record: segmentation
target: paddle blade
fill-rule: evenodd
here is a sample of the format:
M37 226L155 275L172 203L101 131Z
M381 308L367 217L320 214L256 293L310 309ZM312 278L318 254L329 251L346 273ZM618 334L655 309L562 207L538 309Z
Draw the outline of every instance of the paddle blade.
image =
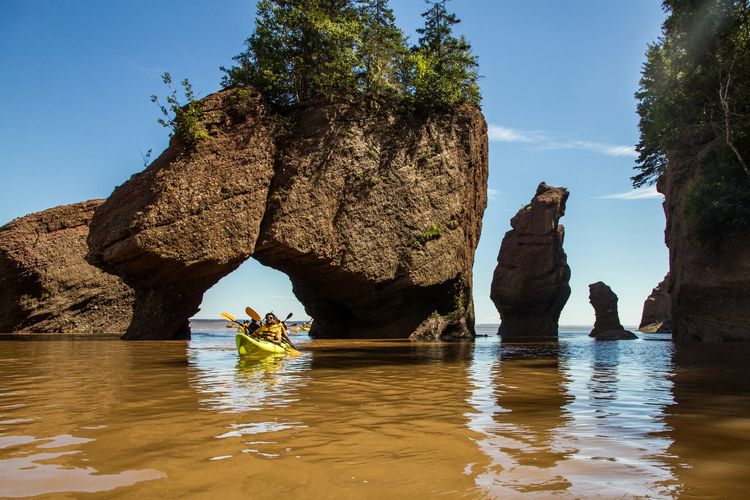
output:
M293 313L291 311L287 316L284 321L286 321L290 319L292 317Z
M251 318L259 322L261 321L261 318L259 314L254 310L248 306L245 309L246 314Z
M223 312L219 315L223 318L228 320L229 321L233 322L237 322L236 318L232 315L226 312Z

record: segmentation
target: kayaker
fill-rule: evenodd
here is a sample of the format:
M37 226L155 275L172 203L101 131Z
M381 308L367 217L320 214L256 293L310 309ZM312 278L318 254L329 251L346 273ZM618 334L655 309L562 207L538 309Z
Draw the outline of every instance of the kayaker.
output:
M243 321L242 328L244 331L245 335L250 335L257 331L260 327L260 325L255 319L251 319L251 321L245 320Z
M281 323L273 312L269 312L265 316L264 324L257 329L255 333L270 339L278 343L281 342L282 338L287 338L285 325Z

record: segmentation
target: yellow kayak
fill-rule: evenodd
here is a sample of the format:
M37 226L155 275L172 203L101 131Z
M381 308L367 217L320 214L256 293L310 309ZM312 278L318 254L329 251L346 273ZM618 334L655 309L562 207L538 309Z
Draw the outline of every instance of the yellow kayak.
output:
M257 337L253 337L243 334L237 334L235 338L238 351L241 356L278 354L286 354L288 351L281 345L274 342Z

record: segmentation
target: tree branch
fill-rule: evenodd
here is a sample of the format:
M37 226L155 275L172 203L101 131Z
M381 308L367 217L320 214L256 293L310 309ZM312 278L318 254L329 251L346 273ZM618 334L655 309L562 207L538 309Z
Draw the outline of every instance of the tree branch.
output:
M719 97L724 115L725 137L726 143L734 153L748 177L750 177L750 169L738 150L732 141L731 136L730 120L731 112L729 99L728 95L732 77L731 72L729 72L725 83L721 80L719 88Z

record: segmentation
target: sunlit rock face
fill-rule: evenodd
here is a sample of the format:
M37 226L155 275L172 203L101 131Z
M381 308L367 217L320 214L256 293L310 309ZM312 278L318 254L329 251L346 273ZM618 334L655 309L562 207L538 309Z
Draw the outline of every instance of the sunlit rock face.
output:
M671 333L671 298L669 292L670 277L668 273L663 281L654 288L649 296L644 303L643 311L641 320L638 330L651 333Z
M94 216L90 239L90 261L121 277L136 290L135 316L125 338L183 338L189 335L187 319L197 312L204 292L250 256L289 275L295 293L315 321L311 335L319 337L470 338L474 336L471 271L486 201L487 175L487 126L479 109L462 105L448 112L363 111L360 106L348 104L304 107L282 117L271 111L257 94L238 112L231 88L203 99L210 137L190 153L176 140L151 166L118 188Z
M690 229L684 215L686 195L694 184L703 158L699 155L691 161L678 161L671 157L668 166L657 185L658 191L666 196L663 205L666 218L665 240L669 250L671 285L670 289L673 338L680 341L750 341L750 235L739 235L727 238L719 242L713 247L700 244Z
M602 282L597 282L589 285L590 294L589 299L595 311L595 322L594 327L589 336L593 337L599 340L620 340L637 339L636 335L629 331L624 329L619 320L618 305L618 298L611 288Z
M86 241L93 212L104 200L92 200L76 204L61 206L13 220L0 229L0 332L99 333L120 333L125 331L132 317L133 292L120 278L105 273L86 262L87 245Z
M564 226L558 223L565 212L565 207L569 192L564 188L550 186L543 182L538 187L535 195L529 204L519 210L511 221L512 229L507 232L502 242L491 287L491 297L503 320L500 331L503 339L534 338L557 338L558 324L560 314L571 293L569 285L570 273L566 255L563 249Z
M115 189L109 199L97 210L92 222L89 240L91 262L119 276L135 290L136 300L133 320L125 335L127 339L172 339L190 337L188 318L197 313L205 291L236 268L253 253L273 173L275 120L266 109L259 94L243 95L242 106L238 106L235 91L227 90L202 99L210 138L199 143L193 150L173 138L168 149L145 170Z

